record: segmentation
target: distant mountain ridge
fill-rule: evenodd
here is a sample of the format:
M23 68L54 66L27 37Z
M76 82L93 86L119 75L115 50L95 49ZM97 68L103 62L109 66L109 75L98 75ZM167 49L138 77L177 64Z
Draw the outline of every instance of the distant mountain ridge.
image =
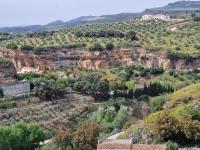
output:
M178 1L174 3L169 3L168 5L161 7L154 8L148 9L145 10L146 13L150 12L157 13L161 12L164 13L172 13L180 11L200 11L200 1Z
M123 13L111 15L93 16L83 16L66 22L59 20L55 21L43 26L41 25L35 25L19 27L8 27L0 28L0 32L12 34L22 34L34 32L40 32L56 30L62 29L67 27L71 27L81 25L89 24L108 23L125 21L141 17L144 14L152 14L161 13L180 16L188 15L188 12L199 12L200 14L200 1L179 1L174 3L170 3L165 6L156 8L146 9L145 11L138 13Z
M43 26L41 25L22 26L20 27L6 27L0 28L0 32L4 33L15 34L22 34L34 32L40 32L56 30L62 29L67 27L71 27L80 25L89 24L108 23L110 23L119 21L126 21L128 20L137 18L142 16L142 13L123 13L119 14L110 15L94 16L85 16L79 17L75 19L65 22L59 20L49 23L48 24Z

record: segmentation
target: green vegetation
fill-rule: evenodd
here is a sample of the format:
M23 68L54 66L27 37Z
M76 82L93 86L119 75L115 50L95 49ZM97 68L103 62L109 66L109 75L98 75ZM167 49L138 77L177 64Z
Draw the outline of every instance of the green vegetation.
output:
M101 99L105 99L109 97L109 82L107 80L103 80L100 78L102 78L100 74L96 73L91 73L93 74L88 74L81 77L73 84L73 89L82 93L91 95L95 97L96 98Z
M129 116L128 113L127 107L123 106L118 107L110 106L106 108L104 107L99 107L97 111L93 112L91 116L91 120L97 123L102 126L102 131L101 136L103 136L112 132L115 128L119 129L123 129L122 128L124 124L128 119Z
M151 100L150 107L150 111L153 113L158 111L163 110L163 106L168 99L169 95L167 94L168 95L163 95L155 97L154 96Z
M181 24L181 21L167 21L169 22L161 21L141 21L131 20L127 22L122 22L106 24L97 24L87 25L69 28L58 31L45 32L39 33L29 33L22 37L17 37L8 41L6 40L2 41L0 44L6 46L12 44L9 48L16 48L16 46L13 47L12 45L17 45L17 47L27 50L31 50L35 49L41 51L42 49L59 48L75 48L79 49L100 50L110 50L113 48L121 48L142 47L151 50L156 50L165 51L167 56L172 59L177 58L186 58L188 59L199 56L199 45L200 39L198 33L200 26L200 22L189 22L182 25L178 26L176 31L171 31L170 28L176 24Z
M0 124L4 126L0 128L0 145L5 149L34 149L39 147L38 142L43 141L45 137L43 131L37 126L30 125L14 125L21 121L28 123L36 123L47 133L46 137L53 138L52 146L45 146L41 149L57 149L61 150L68 149L76 149L85 150L96 149L97 141L122 130L124 131L118 138L127 138L132 136L135 143L141 143L145 141L144 137L149 137L148 142L153 143L166 143L167 149L177 149L178 145L198 145L200 142L200 91L200 71L196 67L189 71L180 71L172 70L164 71L163 68L147 68L138 65L124 66L108 69L94 70L78 67L74 67L62 68L55 70L46 71L40 74L26 73L28 74L19 74L16 76L18 80L29 80L31 84L32 97L19 101L14 101L5 97L5 101L0 102ZM114 49L120 51L120 48L143 48L153 51L159 51L164 54L175 63L179 58L189 61L200 56L200 35L199 37L200 24L198 20L174 21L147 21L131 20L126 22L121 22L106 24L97 24L81 26L55 31L39 33L30 33L23 36L16 36L6 35L8 38L1 40L0 45L5 46L10 49L21 49L27 51L32 51L37 55L42 54L51 49L57 50L61 48L97 51L109 51ZM174 30L172 30L175 24L181 24ZM0 58L0 61L6 61L6 58ZM1 90L0 92L0 98L3 97ZM28 136L28 141L23 138ZM7 140L1 140L6 136ZM193 14L193 18L197 17ZM27 131L28 135L23 130ZM18 138L19 142L15 139Z
M9 149L16 150L34 150L40 146L39 143L45 140L45 135L43 131L41 130L39 126L35 125L27 125L23 123L19 123L21 124L18 124L13 127L0 127L0 149L3 150L11 150Z
M183 120L178 120L174 117L169 114L170 113L166 111L156 116L158 117L152 123L150 126L149 131L155 137L161 141L166 141L170 140L178 143L183 145L188 143L192 144L196 144L199 143L200 139L199 133L200 129L200 122L196 120L193 120L190 118L185 117Z
M174 143L169 141L170 142L167 142L166 146L166 150L178 150L179 147L178 144Z
M89 150L96 149L97 147L98 138L99 132L99 127L97 124L89 122L85 122L79 125L78 126L75 132L71 133L73 132L70 130L65 131L61 131L57 133L56 134L54 140L58 147L59 147L63 150L67 148L68 149L87 150L85 149Z
M6 48L11 49L15 49L13 50L18 49L18 47L16 43L8 43L6 46Z
M34 95L38 96L40 99L47 100L51 100L56 97L58 96L62 96L62 93L60 89L58 88L60 87L57 87L55 80L49 79L51 80L48 80L40 78L35 80L34 80L33 84L34 88L33 91Z

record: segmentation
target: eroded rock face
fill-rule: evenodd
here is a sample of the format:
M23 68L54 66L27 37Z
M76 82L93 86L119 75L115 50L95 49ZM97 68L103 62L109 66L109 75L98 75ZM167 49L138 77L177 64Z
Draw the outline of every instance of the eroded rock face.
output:
M15 79L16 71L14 66L12 62L5 60L0 60L0 84L8 83L12 83L16 81Z
M200 58L191 60L190 61L186 60L182 60L172 61L166 58L165 55L159 52L153 52L140 48L134 48L132 49L117 49L110 51L97 51L93 52L82 50L65 49L49 50L44 52L40 55L34 55L33 52L17 51L10 51L3 54L1 53L6 50L0 50L0 55L6 55L13 61L14 65L18 72L37 72L47 70L55 69L61 67L73 67L77 66L84 67L92 69L96 69L107 68L118 66L127 65L137 64L146 67L163 67L165 70L170 69L184 70L188 70L195 67L200 69Z

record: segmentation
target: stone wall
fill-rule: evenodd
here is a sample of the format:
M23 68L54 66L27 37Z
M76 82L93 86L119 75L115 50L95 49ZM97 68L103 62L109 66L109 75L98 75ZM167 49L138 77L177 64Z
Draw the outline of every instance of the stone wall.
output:
M0 84L0 90L1 88L4 94L4 96L18 97L22 96L27 95L30 93L30 83L26 81L22 81L24 82L13 83L7 84Z

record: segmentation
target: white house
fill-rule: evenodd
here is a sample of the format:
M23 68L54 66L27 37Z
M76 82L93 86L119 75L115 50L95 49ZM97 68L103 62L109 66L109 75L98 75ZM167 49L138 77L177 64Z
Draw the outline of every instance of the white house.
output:
M155 15L146 15L142 16L141 20L170 20L170 16L161 14L157 14Z

